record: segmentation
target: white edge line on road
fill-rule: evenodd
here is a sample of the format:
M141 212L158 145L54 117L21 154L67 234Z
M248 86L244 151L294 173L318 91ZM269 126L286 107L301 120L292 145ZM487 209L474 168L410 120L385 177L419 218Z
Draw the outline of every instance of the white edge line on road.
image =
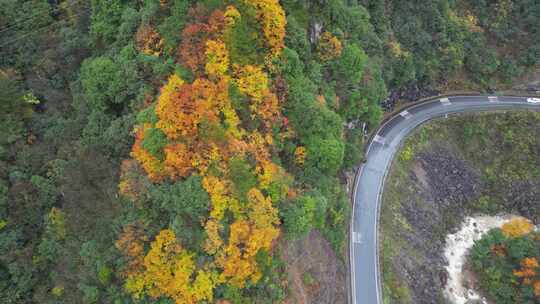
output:
M363 162L357 171L357 175L355 177L354 181L353 196L352 217L350 223L350 229L351 239L354 232L354 223L356 203L356 197L359 180L362 173L363 168L365 164ZM354 247L354 243L349 245L350 249L350 255L351 279L351 283L352 287L351 290L352 304L356 304L356 297L355 270ZM369 145L368 148L369 150Z

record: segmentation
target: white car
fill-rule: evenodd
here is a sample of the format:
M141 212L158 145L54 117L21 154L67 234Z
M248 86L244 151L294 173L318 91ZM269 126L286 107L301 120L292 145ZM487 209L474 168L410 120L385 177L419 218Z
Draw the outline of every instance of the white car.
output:
M540 103L540 98L527 98L527 102L532 103Z

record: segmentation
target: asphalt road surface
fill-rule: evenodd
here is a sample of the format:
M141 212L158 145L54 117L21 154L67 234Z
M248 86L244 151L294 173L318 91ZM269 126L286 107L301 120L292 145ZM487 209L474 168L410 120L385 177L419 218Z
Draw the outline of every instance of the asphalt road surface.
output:
M371 141L366 154L366 161L361 167L356 178L351 226L350 251L352 295L352 303L357 304L377 304L382 303L382 296L381 275L379 271L378 248L378 225L379 211L382 200L383 186L387 172L394 156L406 136L417 126L431 119L448 115L459 113L499 110L520 110L529 109L540 110L540 103L528 103L526 97L514 97L500 96L496 97L480 96L456 96L443 99L433 100L410 107L388 120L381 127Z

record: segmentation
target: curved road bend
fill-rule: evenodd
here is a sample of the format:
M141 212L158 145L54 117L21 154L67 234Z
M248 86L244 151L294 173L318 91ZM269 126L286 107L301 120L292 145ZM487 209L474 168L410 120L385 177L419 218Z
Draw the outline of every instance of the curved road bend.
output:
M449 114L493 110L508 110L527 109L540 110L540 104L527 103L527 97L514 97L500 96L496 97L480 96L457 96L433 100L413 106L396 115L383 124L371 141L366 154L366 162L359 168L353 195L354 199L351 226L350 250L352 297L353 304L382 304L382 290L378 259L378 227L379 209L382 202L382 193L385 177L394 156L404 138L417 126L429 120Z

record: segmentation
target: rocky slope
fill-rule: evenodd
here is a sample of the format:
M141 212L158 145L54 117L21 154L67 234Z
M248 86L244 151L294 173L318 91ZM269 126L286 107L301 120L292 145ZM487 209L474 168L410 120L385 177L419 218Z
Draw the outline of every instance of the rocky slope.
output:
M343 304L347 303L347 296L346 267L345 262L342 257L338 257L328 241L324 239L320 232L313 230L306 237L297 240L280 243L280 256L288 264L288 287L290 291L290 295L285 303L290 304L300 304L323 303Z

